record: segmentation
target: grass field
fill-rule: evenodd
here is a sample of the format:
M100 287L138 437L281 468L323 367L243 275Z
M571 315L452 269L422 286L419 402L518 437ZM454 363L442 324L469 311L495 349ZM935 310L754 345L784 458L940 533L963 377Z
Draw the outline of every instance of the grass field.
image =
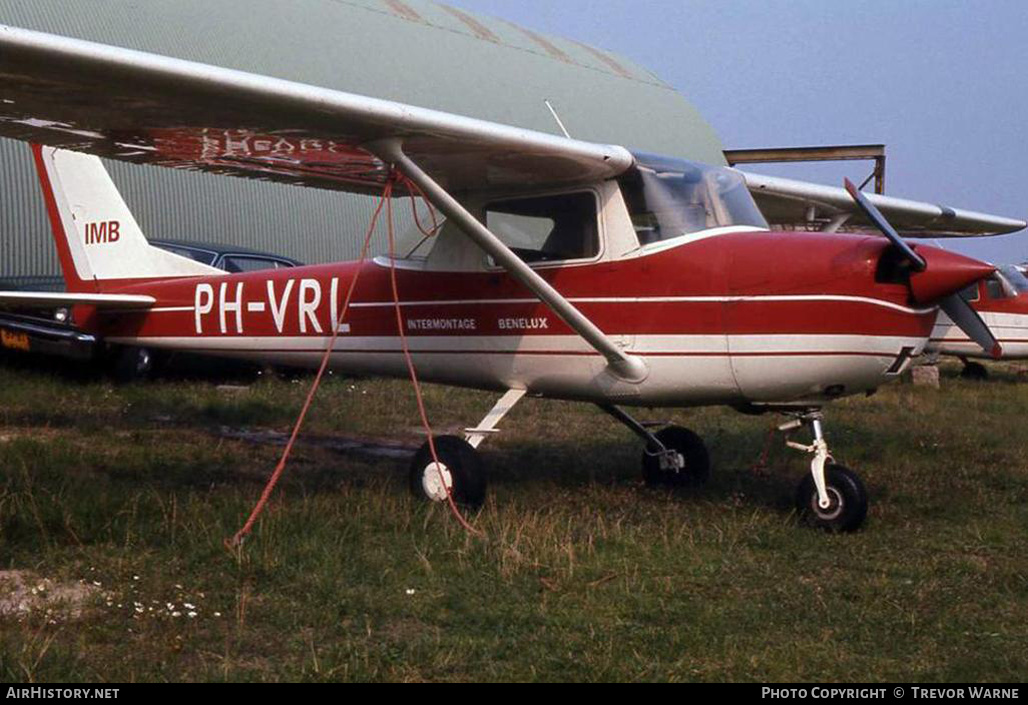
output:
M767 472L753 472L772 418L745 417L724 409L647 412L647 418L675 420L702 433L713 451L716 475L706 488L683 496L645 489L639 476L639 442L599 410L578 404L526 399L483 447L492 477L487 507L472 520L483 536L468 536L442 506L424 507L407 496L405 461L311 445L300 446L271 507L242 549L232 554L222 544L244 521L280 449L222 436L219 428L287 430L307 384L263 380L244 390L220 390L207 381L178 381L126 387L8 364L0 369L0 582L7 581L0 615L0 678L6 681L439 680L1021 681L1028 672L1028 443L1025 431L1028 383L1001 366L986 383L962 382L947 368L941 391L897 383L869 399L846 400L828 409L827 436L837 458L863 474L873 503L863 531L834 536L797 526L791 496L808 460L775 440ZM408 383L331 379L317 401L308 430L321 437L388 439L416 447L421 441ZM491 394L428 387L427 402L437 432L474 424L492 403Z

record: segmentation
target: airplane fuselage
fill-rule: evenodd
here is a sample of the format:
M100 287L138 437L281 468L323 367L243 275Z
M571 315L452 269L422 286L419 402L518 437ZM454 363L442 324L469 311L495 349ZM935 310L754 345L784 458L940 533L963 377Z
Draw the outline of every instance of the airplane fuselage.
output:
M1013 295L1003 290L995 278L974 284L973 290L969 287L969 303L978 313L1002 346L1002 359L1028 359L1028 294L1024 293ZM993 359L944 314L940 313L934 327L927 352L964 358Z
M428 381L487 389L525 388L543 396L624 404L683 406L708 404L819 403L840 396L866 392L897 376L926 345L936 314L934 308L911 306L906 285L875 282L875 266L887 243L879 237L726 229L648 248L615 261L538 269L543 276L619 345L645 362L649 372L641 382L627 382L609 373L606 360L503 270L473 273L424 270L398 259L396 270L404 330L421 377ZM117 285L117 291L154 295L158 304L146 312L76 311L80 324L116 343L192 351L279 364L312 367L320 363L353 276L360 274L351 305L332 353L331 367L359 374L406 376L386 257L360 265L350 262L284 270Z

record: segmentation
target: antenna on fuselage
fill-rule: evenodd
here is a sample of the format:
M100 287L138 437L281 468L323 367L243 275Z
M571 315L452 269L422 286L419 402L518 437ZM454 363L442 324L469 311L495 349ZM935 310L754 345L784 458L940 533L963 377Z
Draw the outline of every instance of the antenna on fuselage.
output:
M544 103L550 112L565 137L571 139L571 136L554 108L548 99L544 99Z

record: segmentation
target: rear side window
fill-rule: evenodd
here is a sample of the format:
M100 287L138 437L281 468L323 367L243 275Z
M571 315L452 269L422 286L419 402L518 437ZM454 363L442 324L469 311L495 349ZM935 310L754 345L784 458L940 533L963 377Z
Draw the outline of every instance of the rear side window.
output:
M213 265L217 257L217 253L206 250L184 246L162 243L156 243L155 246L180 256L188 258L207 265Z
M496 201L485 206L486 226L517 255L527 263L587 259L598 256L600 249L597 222L597 209L595 196L589 191L512 200Z
M229 255L225 257L221 268L230 273L250 272L271 269L285 268L290 265L276 259L254 256Z

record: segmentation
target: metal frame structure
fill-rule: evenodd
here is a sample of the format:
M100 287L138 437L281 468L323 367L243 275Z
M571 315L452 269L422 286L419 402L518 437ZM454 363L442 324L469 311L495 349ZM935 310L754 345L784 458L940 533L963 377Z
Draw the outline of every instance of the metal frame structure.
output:
M729 165L760 163L780 163L867 160L874 160L874 171L859 185L862 190L873 178L875 194L885 194L885 184L886 148L884 144L869 144L867 145L847 145L812 147L760 148L750 149L724 150L724 156Z

